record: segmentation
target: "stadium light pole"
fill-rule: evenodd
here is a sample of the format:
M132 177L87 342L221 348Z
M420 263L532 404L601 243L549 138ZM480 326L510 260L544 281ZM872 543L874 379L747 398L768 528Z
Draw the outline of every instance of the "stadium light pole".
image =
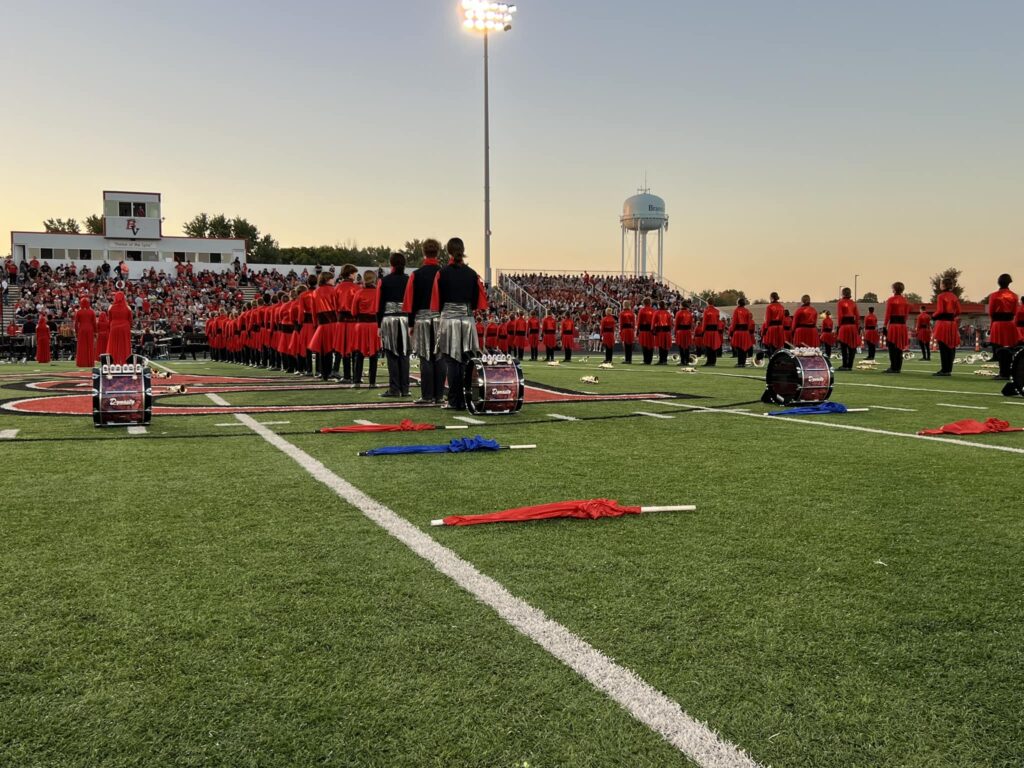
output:
M483 33L484 66L484 142L485 146L484 167L485 200L484 223L485 233L484 256L484 283L491 285L490 244L491 237L490 216L490 177L489 112L489 36L490 32L508 31L512 29L513 16L517 11L517 5L501 2L493 2L489 0L461 0L461 7L464 30Z
M854 298L853 296L855 302L859 301L858 286L859 274L855 274L854 287Z

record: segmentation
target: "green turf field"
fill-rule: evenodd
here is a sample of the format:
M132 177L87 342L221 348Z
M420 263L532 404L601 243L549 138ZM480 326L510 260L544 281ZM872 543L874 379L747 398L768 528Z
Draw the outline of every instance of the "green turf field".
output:
M459 423L439 408L252 414L255 419L639 677L766 767L907 766L1024 766L1024 521L1020 518L1024 432L937 441L910 438L917 430L961 419L996 417L1024 427L1024 400L998 397L1000 386L959 365L953 378L932 378L935 363L908 362L901 377L870 371L838 373L834 400L869 412L786 420L764 418L762 371L723 366L691 374L637 365L598 371L595 357L568 365L524 364L529 381L575 391L688 395L678 400L538 403L464 432L321 436L316 429L363 421ZM310 475L301 465L230 414L156 417L145 435L93 428L90 418L0 413L4 465L0 519L0 766L693 766L681 752ZM430 528L431 518L593 496L634 504L697 504L698 512L461 528ZM428 443L476 433L537 450L464 455L357 458L357 451L392 443ZM318 387L309 390L224 392L232 407L378 403L377 391ZM0 400L60 396L22 386L73 369L60 364L0 366ZM264 378L269 386L302 381L238 366L171 361L179 373ZM162 405L211 406L210 398L195 389Z

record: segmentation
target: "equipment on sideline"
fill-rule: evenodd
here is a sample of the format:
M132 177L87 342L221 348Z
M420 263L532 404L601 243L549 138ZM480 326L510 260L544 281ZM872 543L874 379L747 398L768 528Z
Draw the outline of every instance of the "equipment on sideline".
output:
M100 365L92 370L93 420L95 426L142 426L150 424L152 412L152 374L147 359L139 355L131 355L124 365L114 365L109 354L100 356Z
M1024 396L1024 346L1018 346L1015 350L1011 366L1010 381L1006 383L1001 393L1006 396Z
M459 438L451 440L448 444L393 446L388 446L360 452L356 455L361 457L370 456L409 454L464 453L482 451L517 450L534 449L537 445L516 445L502 446L497 441L486 439L478 435L471 438Z
M830 362L817 350L809 348L799 348L795 350L784 349L775 353L769 361L766 372L766 388L761 401L767 404L787 405L791 403L816 403L828 400L832 393L834 384L834 373Z
M523 406L525 391L525 378L518 360L508 355L485 355L468 361L465 388L468 410L474 414L511 414L520 411Z
M676 511L696 511L696 506L691 505L669 506L620 506L617 501L605 499L595 499L579 501L569 501L526 507L479 515L458 515L430 521L432 526L461 526L500 522L515 522L559 518L596 519L606 517L619 517L626 514L635 514Z

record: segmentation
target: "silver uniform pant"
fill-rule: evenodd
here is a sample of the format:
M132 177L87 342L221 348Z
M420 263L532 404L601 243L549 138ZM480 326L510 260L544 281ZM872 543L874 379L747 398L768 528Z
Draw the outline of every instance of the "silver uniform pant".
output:
M455 360L462 361L474 355L481 353L474 318L468 305L464 304L447 304L441 314L440 326L435 349L437 355L446 355Z
M412 342L413 352L421 358L429 359L435 354L436 342L439 333L440 321L439 313L429 310L420 310L415 317L414 334Z

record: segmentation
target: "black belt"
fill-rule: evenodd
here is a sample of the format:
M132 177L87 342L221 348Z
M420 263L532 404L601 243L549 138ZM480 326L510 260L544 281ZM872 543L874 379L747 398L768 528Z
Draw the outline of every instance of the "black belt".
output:
M737 324L734 328L734 332L738 331L742 331L744 332L748 331L748 325L746 324Z
M840 325L856 325L857 323L856 318L840 318Z
M294 331L295 327L291 325L281 325L279 330L285 333L290 333Z
M688 331L692 330L692 325L680 325L682 326L677 326L677 331Z
M992 318L991 318L993 322L1002 322L1013 321L1015 317L1015 313L993 313Z
M534 336L539 335L540 331L535 329L529 331L529 335L530 335Z
M344 322L351 323L356 322L355 316L350 313L351 312L342 311L338 313L338 322Z
M718 324L711 324L709 325L705 325L704 330L706 332L718 332Z
M872 331L877 330L877 325L867 326L866 324L865 329L865 331Z
M1024 328L1024 321L1017 321L1015 325L1019 328Z
M782 321L769 321L768 324L769 327L780 327L784 324L783 323Z
M650 332L651 330L651 326L649 325L641 324L638 329L642 332Z
M955 315L951 313L941 313L933 315L933 320L940 321L951 321L955 319Z
M302 322L306 324L308 324L312 323L313 317L312 313L305 313L303 316Z
M655 332L660 333L671 332L671 326L655 326Z
M795 327L800 328L808 329L812 329L816 328L816 324L799 324Z
M319 325L324 325L338 322L337 312L321 312L317 314L317 320Z
M355 317L355 321L357 322L370 323L368 322L376 323L378 317L374 314L360 314Z
M525 337L526 335L526 331L516 331L515 334L516 336L520 336Z
M624 324L621 326L621 330L631 330L633 329L633 325L631 324Z
M889 325L906 325L906 317L891 317L889 321Z

